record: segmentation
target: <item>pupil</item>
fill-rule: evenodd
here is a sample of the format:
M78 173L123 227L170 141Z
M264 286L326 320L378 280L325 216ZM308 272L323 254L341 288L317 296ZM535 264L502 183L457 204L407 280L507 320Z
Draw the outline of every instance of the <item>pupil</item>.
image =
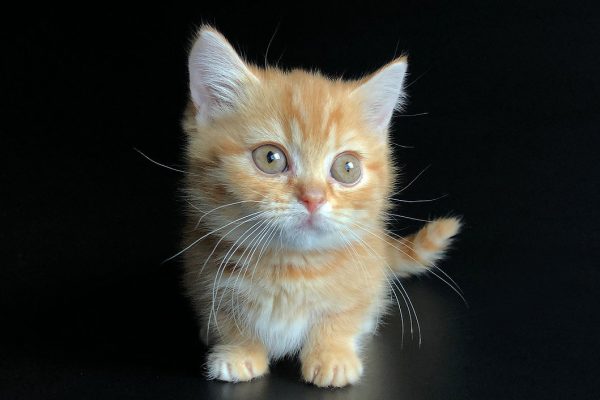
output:
M345 163L345 168L346 172L350 172L350 170L352 170L354 168L353 163L349 161Z
M274 153L271 151L270 150L267 154L267 159L268 163L272 163L273 161L281 159L280 158L280 154L278 153Z

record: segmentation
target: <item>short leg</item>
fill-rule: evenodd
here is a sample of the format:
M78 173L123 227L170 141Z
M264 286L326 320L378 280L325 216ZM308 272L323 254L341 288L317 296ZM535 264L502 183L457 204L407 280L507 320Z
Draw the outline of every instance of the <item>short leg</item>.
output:
M362 312L354 310L347 313L337 315L324 320L312 329L300 355L302 366L303 380L321 387L340 387L356 383L362 375L363 371L362 363L357 352L356 344L360 331Z
M218 343L210 350L207 361L207 374L210 379L214 379L231 382L248 381L261 376L267 373L269 361L267 351L261 342L253 338L244 336L234 328L229 327L221 332L218 339Z

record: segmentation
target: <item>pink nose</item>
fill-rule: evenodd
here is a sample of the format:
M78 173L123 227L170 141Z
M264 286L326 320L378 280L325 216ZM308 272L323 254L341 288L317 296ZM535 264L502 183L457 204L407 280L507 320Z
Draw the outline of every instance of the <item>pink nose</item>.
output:
M299 200L306 208L310 213L314 213L319 207L325 203L325 194L322 190L314 188L305 188L299 196Z

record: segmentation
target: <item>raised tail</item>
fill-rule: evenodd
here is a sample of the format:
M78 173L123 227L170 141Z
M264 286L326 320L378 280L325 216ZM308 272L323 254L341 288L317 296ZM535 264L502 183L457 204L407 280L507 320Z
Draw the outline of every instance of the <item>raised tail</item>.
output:
M457 218L441 218L428 223L416 233L408 236L390 241L387 255L389 264L398 276L403 277L423 273L435 266L436 261L441 259L452 241L452 237L458 233L461 227L461 221Z

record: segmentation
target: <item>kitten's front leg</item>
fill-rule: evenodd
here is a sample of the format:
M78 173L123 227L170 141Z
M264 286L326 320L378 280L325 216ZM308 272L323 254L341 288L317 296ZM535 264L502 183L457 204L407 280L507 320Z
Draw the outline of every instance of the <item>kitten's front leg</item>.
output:
M258 340L254 338L242 335L236 328L229 327L225 327L220 331L218 342L210 351L208 355L207 366L207 374L210 379L214 379L231 382L248 381L261 376L268 372L268 354L263 344Z
M354 311L330 317L313 327L303 348L300 356L302 364L302 373L304 380L321 387L340 387L356 383L362 375L363 371L362 363L357 353L355 342L360 334L360 328L362 317L358 312Z

